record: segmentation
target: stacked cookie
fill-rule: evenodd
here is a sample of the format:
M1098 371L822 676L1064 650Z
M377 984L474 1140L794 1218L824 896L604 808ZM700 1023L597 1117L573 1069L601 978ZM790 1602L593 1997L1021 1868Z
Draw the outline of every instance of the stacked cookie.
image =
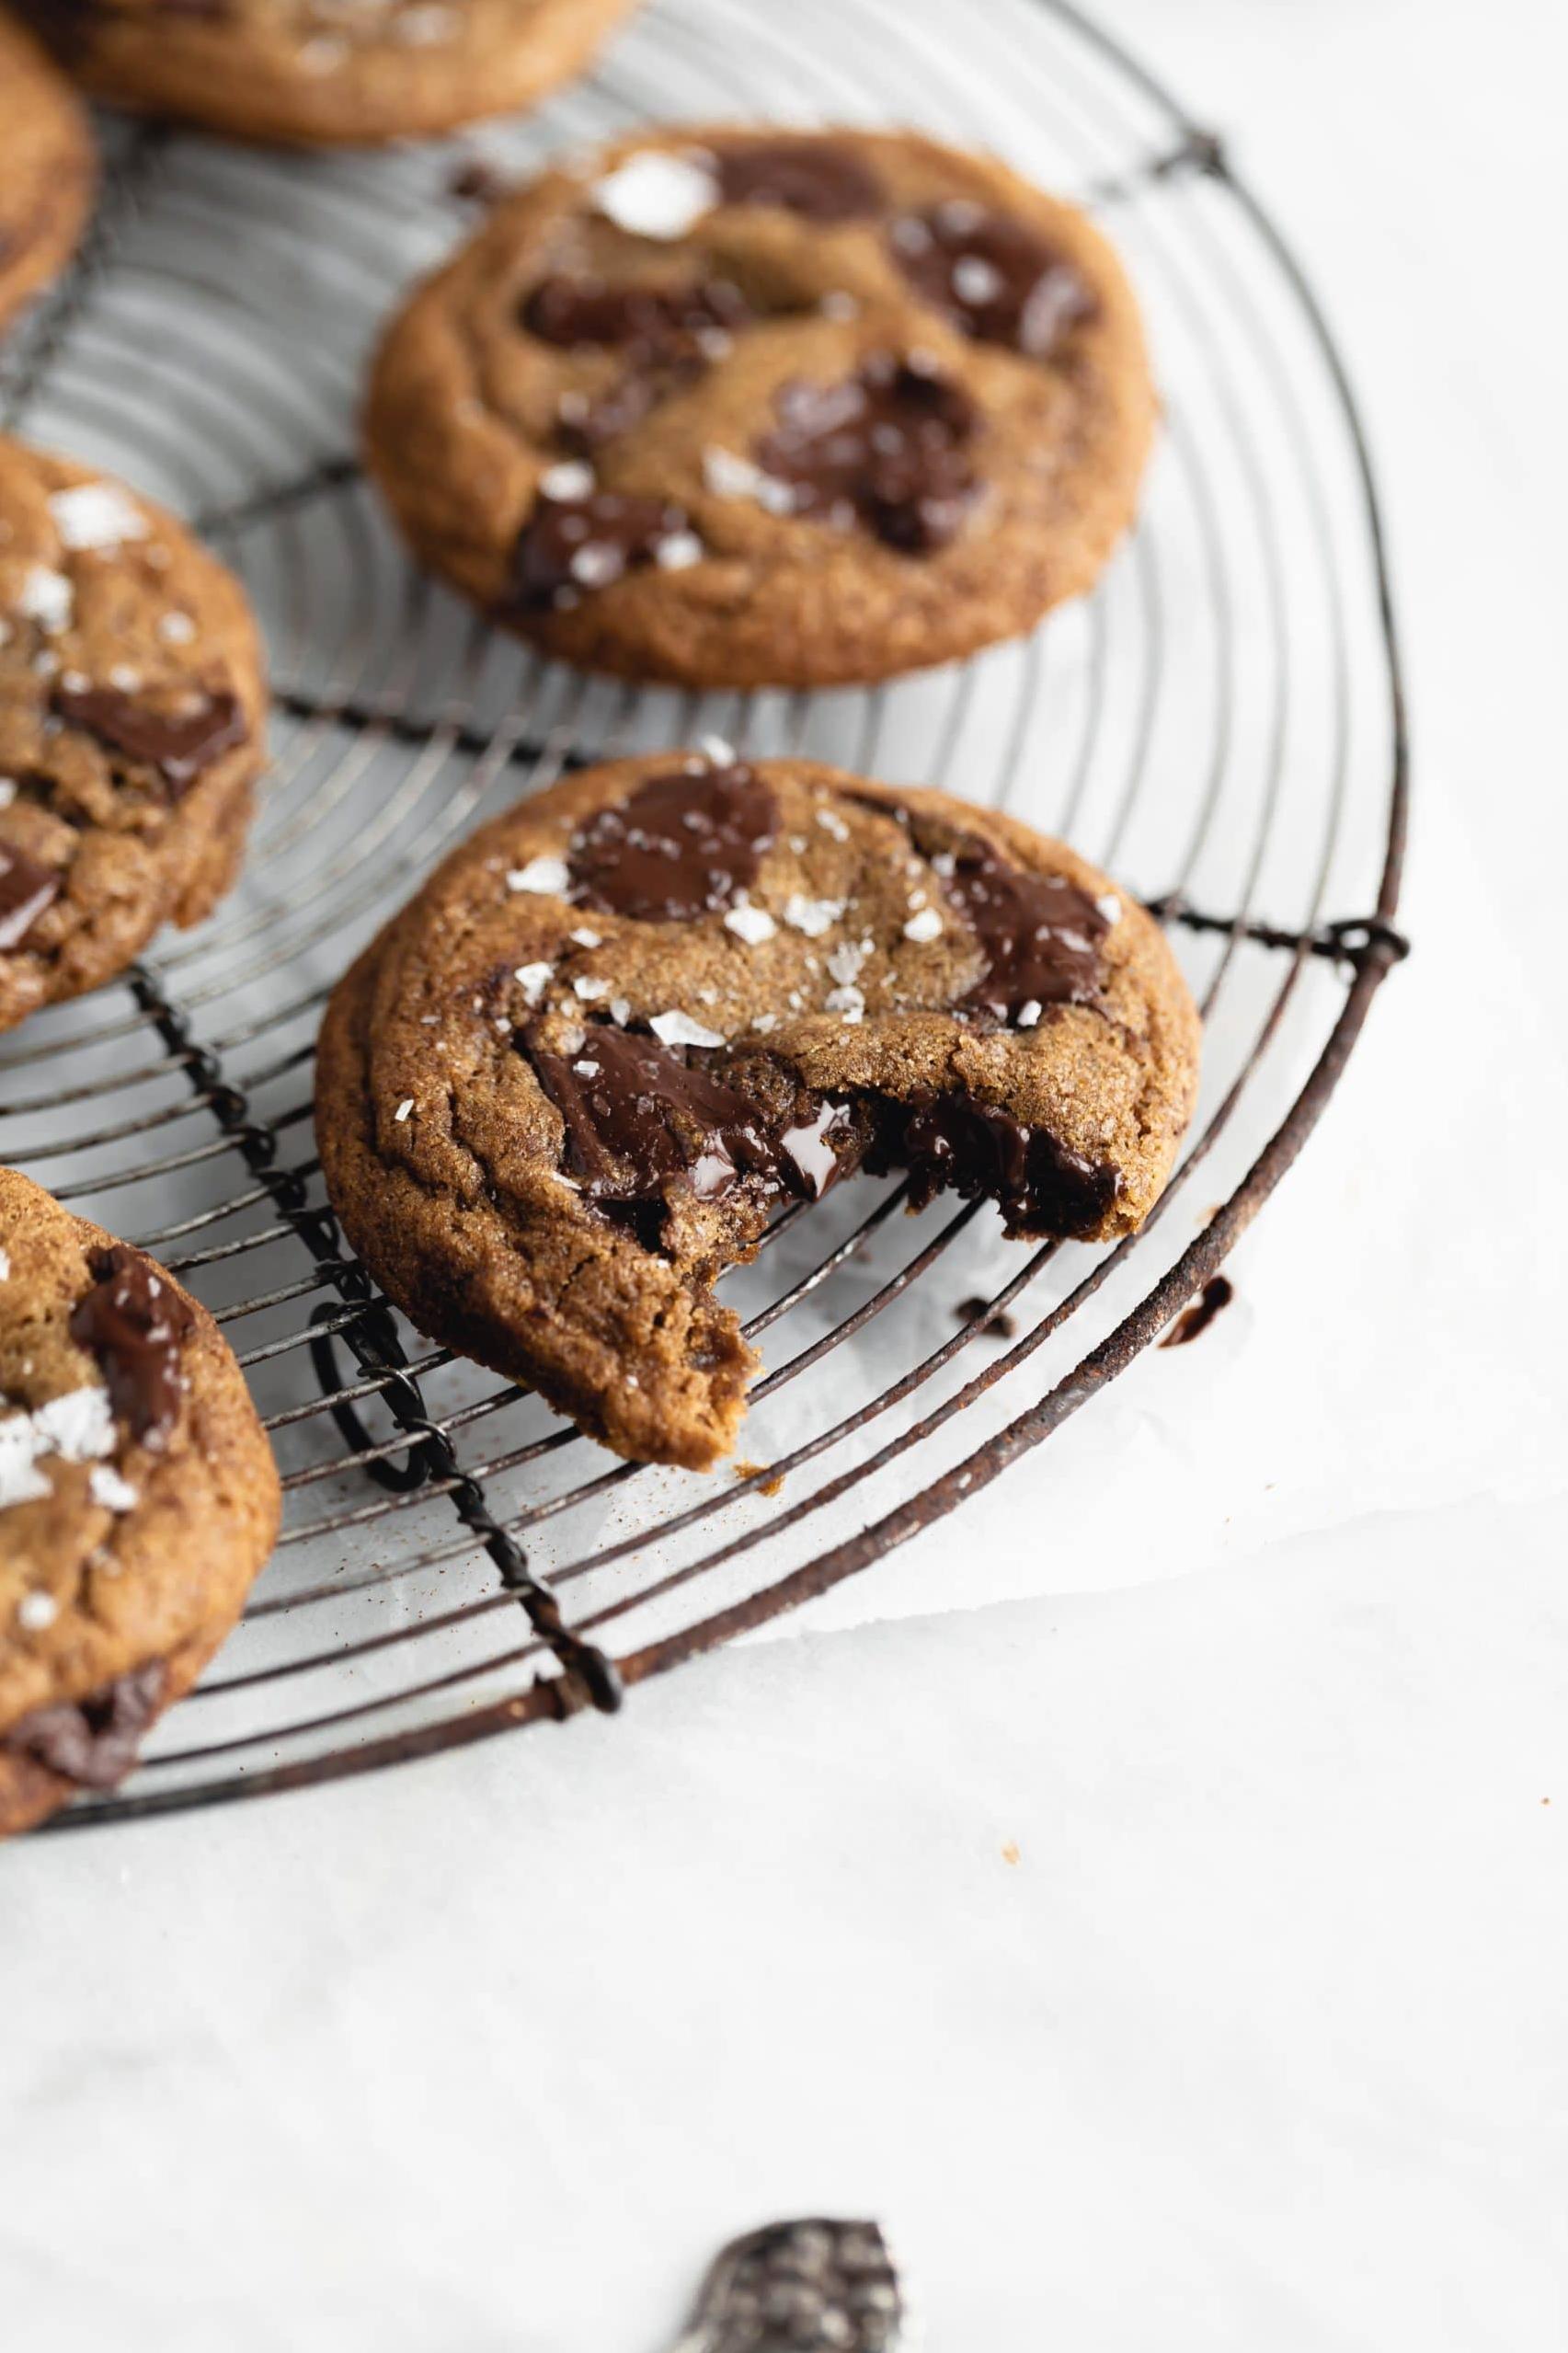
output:
M504 816L453 853L340 981L320 1035L316 1116L326 1185L347 1236L390 1298L428 1335L537 1389L584 1429L627 1458L706 1468L733 1445L757 1361L715 1287L785 1205L810 1204L859 1170L902 1173L915 1208L943 1191L994 1203L1010 1235L1109 1240L1138 1230L1168 1178L1196 1089L1198 1017L1162 933L1115 881L1023 824L936 790L895 789L801 761L752 762L713 741L589 771ZM1116 258L1087 220L1001 166L910 133L802 132L718 125L643 132L511 193L389 326L367 390L365 457L415 555L500 625L582 669L696 687L813 686L894 677L1017 635L1093 583L1133 517L1156 408L1137 308ZM277 1530L278 1478L238 1369L207 1314L162 1268L0 1170L0 1832L127 1771L143 1731L193 1680L235 1616ZM122 972L163 925L207 916L238 872L262 760L267 695L258 635L239 585L168 513L93 469L0 439L0 1030ZM220 12L132 0L35 1L58 56L91 92L245 135L307 142L383 139L530 102L581 62L629 0L232 1ZM13 167L0 181L0 318L39 290L74 247L92 178L79 105L32 40L0 19L0 120Z

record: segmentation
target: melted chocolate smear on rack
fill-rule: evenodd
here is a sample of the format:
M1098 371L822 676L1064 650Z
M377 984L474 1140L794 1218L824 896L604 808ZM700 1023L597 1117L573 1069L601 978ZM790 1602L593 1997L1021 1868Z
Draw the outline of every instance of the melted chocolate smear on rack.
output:
M784 209L824 225L876 214L883 205L883 190L876 175L854 151L843 143L824 138L761 140L715 152L715 161L722 201L729 205L762 204Z
M143 1735L157 1715L167 1680L166 1662L155 1659L123 1675L98 1693L80 1701L48 1706L21 1718L5 1734L2 1745L80 1786L101 1790L114 1788L133 1768Z
M1094 315L1095 298L1074 267L1016 218L960 199L898 218L889 230L889 241L901 270L916 293L945 315L971 339L1001 345L1036 359L1050 357L1070 331Z
M124 1245L92 1251L88 1263L96 1283L73 1310L69 1326L72 1339L97 1358L116 1416L126 1423L133 1440L155 1451L165 1448L188 1387L181 1367L182 1348L194 1326L194 1313L151 1260Z
M237 698L228 692L200 694L187 711L158 710L116 688L105 686L73 687L57 684L51 698L54 713L67 723L95 736L105 747L157 769L172 800L182 798L207 767L246 737L246 720Z
M944 878L946 891L963 913L987 959L988 971L964 1002L1010 1026L1027 1006L1093 1003L1099 995L1102 972L1101 947L1111 924L1097 902L1062 876L1040 874L1012 866L979 835L959 836L950 851L954 871Z
M1160 1343L1162 1349L1185 1346L1198 1338L1207 1330L1234 1297L1234 1286L1228 1277L1219 1273L1209 1280L1195 1301L1184 1311Z
M974 1294L960 1302L954 1310L955 1319L967 1325L987 1315L991 1303L981 1294ZM1010 1341L1016 1337L1017 1323L1010 1312L1001 1311L990 1316L984 1336L1002 1341Z
M626 802L598 811L577 838L568 857L572 881L586 906L646 921L684 920L729 908L752 881L778 831L778 812L773 796L750 767L738 763L649 778Z
M963 389L933 368L887 351L870 355L856 376L829 386L795 381L781 387L775 400L778 426L753 445L757 462L768 475L791 486L795 511L849 526L858 521L886 544L909 555L926 555L944 547L955 537L979 488L967 451L978 426L978 411Z
M0 843L0 953L25 947L34 923L61 893L64 878L17 846Z
M542 494L517 538L513 563L514 600L520 610L568 609L589 594L657 561L664 545L690 530L684 510L658 499L595 490L585 498L564 500Z
M684 1051L639 1033L598 1026L589 1027L580 1050L569 1055L548 1050L535 1024L524 1035L524 1050L567 1129L567 1168L587 1198L603 1207L633 1210L660 1205L670 1182L684 1179L700 1201L720 1201L743 1179L755 1179L761 1195L818 1199L841 1168L834 1140L850 1141L848 1116L834 1106L812 1104L806 1115L779 1117L731 1085L723 1067L691 1062Z

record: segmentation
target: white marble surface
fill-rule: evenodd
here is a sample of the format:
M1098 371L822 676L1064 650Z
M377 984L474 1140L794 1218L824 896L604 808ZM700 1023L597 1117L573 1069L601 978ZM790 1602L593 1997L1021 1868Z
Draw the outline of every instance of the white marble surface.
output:
M1199 1349L1142 1365L1115 1398L1130 1447L1162 1464L1181 1537L1134 1586L1066 1546L1054 1596L1037 1595L1047 1478L1026 1470L883 1569L875 1624L850 1587L837 1615L641 1692L628 1715L307 1797L11 1850L0 1864L0 2340L22 2353L655 2353L719 2236L784 2210L874 2210L890 2223L923 2294L933 2350L1257 2353L1410 2344L1427 2353L1547 2353L1563 2341L1568 1760L1560 1191L1564 1146L1561 893L1568 847L1562 743L1564 350L1541 293L1561 270L1562 21L1545 0L1108 0L1107 12L1221 128L1315 270L1366 400L1388 498L1413 667L1420 794L1408 919L1421 953L1391 985L1319 1140L1245 1247L1239 1307Z

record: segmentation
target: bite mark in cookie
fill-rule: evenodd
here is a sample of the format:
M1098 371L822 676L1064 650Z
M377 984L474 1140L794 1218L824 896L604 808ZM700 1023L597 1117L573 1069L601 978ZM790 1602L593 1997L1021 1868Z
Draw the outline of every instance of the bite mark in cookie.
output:
M448 861L335 992L319 1044L317 1124L328 1189L349 1238L391 1296L429 1335L527 1382L624 1454L703 1465L731 1444L754 1359L712 1287L725 1268L751 1256L770 1218L785 1201L811 1201L856 1167L906 1172L916 1205L943 1191L997 1202L1009 1234L1107 1238L1136 1229L1159 1194L1192 1104L1197 1020L1162 936L1148 915L1070 852L1015 823L931 791L895 794L798 761L742 763L717 743L703 755L623 763L561 786L492 825Z

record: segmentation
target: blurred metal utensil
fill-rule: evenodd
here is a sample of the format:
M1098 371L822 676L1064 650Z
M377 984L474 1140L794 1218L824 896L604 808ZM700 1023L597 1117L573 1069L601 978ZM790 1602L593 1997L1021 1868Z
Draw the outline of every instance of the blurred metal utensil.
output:
M810 2218L774 2222L737 2239L722 2250L708 2273L692 2322L672 2353L910 2353L908 2316L900 2281L880 2227L874 2221Z

